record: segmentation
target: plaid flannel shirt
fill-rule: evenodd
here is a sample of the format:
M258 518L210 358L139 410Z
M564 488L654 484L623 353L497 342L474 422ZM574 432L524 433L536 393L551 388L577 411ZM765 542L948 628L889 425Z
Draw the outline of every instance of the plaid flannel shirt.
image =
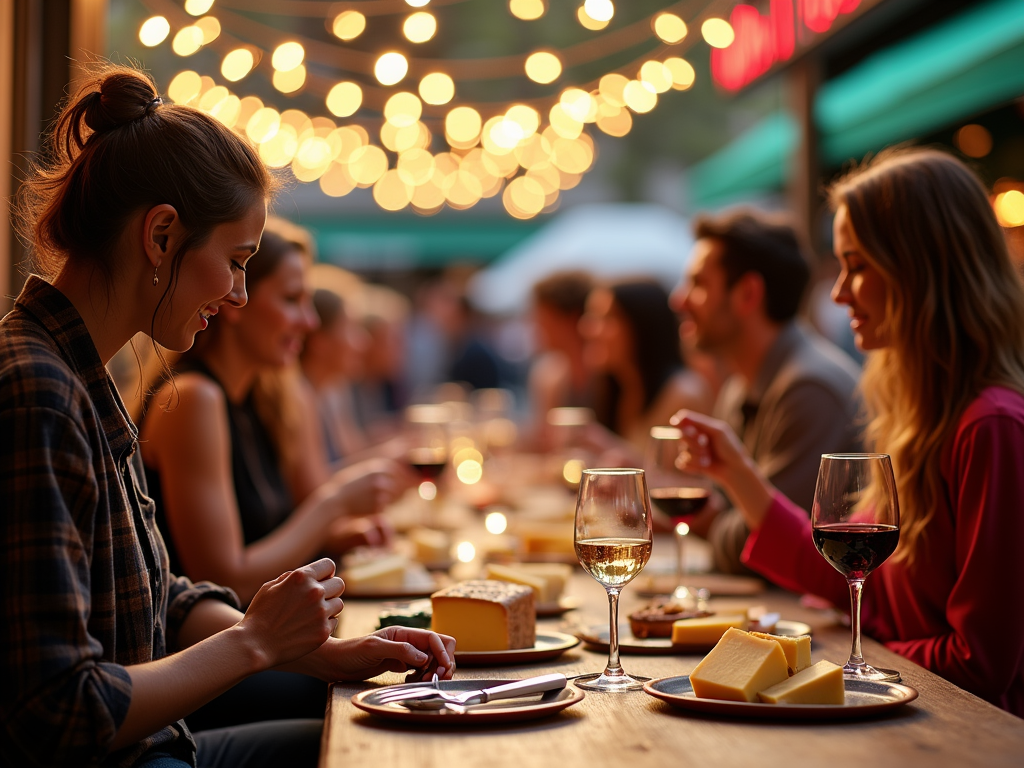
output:
M130 766L151 748L194 763L196 745L182 720L129 747L110 754L109 746L126 715L133 690L125 667L161 658L175 647L177 631L196 600L211 597L238 605L232 591L169 575L166 551L154 520L154 504L146 494L135 424L131 422L79 314L63 294L43 280L31 276L12 311L0 323L0 555L3 602L0 764L20 765Z

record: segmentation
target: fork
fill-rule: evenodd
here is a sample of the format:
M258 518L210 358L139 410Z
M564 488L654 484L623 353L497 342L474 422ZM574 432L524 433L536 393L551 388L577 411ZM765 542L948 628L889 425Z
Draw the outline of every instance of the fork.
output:
M426 699L439 699L446 703L464 706L471 704L480 704L497 699L512 698L529 694L565 688L567 680L564 674L556 673L512 682L484 689L466 691L455 694L443 691L439 688L425 687L413 690L399 690L384 694L377 699L379 704L398 703L409 701L422 701Z

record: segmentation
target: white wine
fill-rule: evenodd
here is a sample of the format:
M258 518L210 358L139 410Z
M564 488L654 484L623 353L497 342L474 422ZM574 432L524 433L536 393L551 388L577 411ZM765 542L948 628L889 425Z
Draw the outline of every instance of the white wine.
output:
M614 587L626 584L639 574L650 558L653 543L649 540L634 538L596 538L580 540L575 543L575 549L579 561L586 571L599 582L607 587Z

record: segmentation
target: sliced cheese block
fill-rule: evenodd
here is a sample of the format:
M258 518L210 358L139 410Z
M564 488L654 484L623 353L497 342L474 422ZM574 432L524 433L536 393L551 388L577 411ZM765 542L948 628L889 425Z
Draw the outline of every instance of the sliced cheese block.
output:
M718 615L678 620L673 623L671 640L672 644L685 645L711 645L718 642L729 628L745 629L748 621L746 615Z
M742 630L729 627L718 643L694 669L689 678L696 697L745 702L754 702L758 700L758 693L789 678L787 661L781 647L777 642L754 637Z
M520 539L523 551L528 554L571 555L575 558L574 533L574 526L572 520L558 523L550 522L523 522L516 526L516 532Z
M449 536L443 532L427 528L415 528L408 531L407 536L413 547L413 556L419 563L431 564L450 561L451 557L450 551L451 543Z
M774 704L817 704L840 705L845 704L845 688L842 667L824 660L807 668L787 679L759 692L758 697L762 702Z
M568 583L572 575L573 567L564 563L524 563L514 567L545 580L547 587L544 602L556 602L563 596Z
M811 666L811 639L809 635L793 637L781 636L752 631L751 635L764 639L774 640L780 644L786 656L791 676Z
M496 564L487 564L485 571L485 578L519 583L534 589L537 604L556 604L562 596L572 572L571 565L556 563L517 563L512 565Z
M492 563L486 565L484 576L488 579L514 583L529 587L533 590L536 603L542 603L547 602L547 582L541 578L528 573L516 567Z
M534 590L529 587L504 581L488 580L472 580L458 583L431 595L432 611L432 630L455 637L457 650L465 652L508 650L534 647L536 637L536 616Z
M392 555L364 562L345 568L340 574L346 585L346 589L353 592L364 591L382 591L394 589L401 589L404 585L408 561L402 555Z

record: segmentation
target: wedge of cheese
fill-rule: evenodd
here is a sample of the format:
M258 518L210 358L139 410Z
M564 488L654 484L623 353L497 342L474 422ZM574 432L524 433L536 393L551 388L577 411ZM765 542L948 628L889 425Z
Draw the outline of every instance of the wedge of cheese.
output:
M413 556L418 562L430 565L451 560L450 550L451 544L449 534L428 528L414 528L408 531L407 536L412 545L413 551Z
M346 584L346 589L354 593L362 591L383 591L400 589L404 586L408 562L403 555L392 555L363 562L343 569L340 575Z
M532 648L536 639L536 616L534 590L530 587L505 581L489 580L473 580L461 582L436 592L431 596L432 610L432 630L455 637L458 651L493 651Z
M557 603L561 597L572 570L569 565L554 563L527 563L510 565L498 564L488 564L485 569L485 578L519 583L534 589L537 605Z
M522 522L516 526L516 532L519 536L523 552L529 555L570 555L575 558L574 535L574 523L570 520L563 522L546 522L530 521Z
M816 704L841 705L845 703L845 688L842 667L824 660L807 668L787 679L759 692L758 697L762 702L774 704Z
M678 620L673 623L672 629L671 642L678 645L702 645L709 646L718 642L729 628L746 629L748 621L746 614L722 615L716 615Z
M780 644L786 657L791 676L811 666L811 639L809 635L793 637L775 635L754 631L748 633L762 639L774 640Z
M694 693L697 697L745 702L757 702L759 693L778 683L789 679L787 661L781 647L777 642L754 637L744 631L729 627L718 643L694 669L689 678Z

